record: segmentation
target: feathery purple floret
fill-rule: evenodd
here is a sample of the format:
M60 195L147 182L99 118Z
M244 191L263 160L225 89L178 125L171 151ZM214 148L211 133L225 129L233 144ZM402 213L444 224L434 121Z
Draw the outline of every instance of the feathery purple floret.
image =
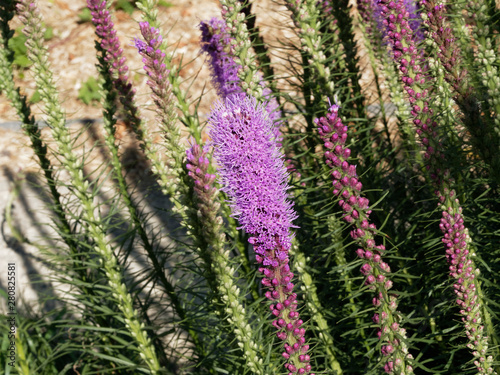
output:
M290 247L290 229L296 216L287 197L287 174L282 155L274 139L275 125L269 118L262 105L257 105L256 100L245 97L233 96L217 104L213 110L210 119L212 125L211 136L216 147L214 155L221 167L220 173L225 192L231 197L234 216L237 216L243 228L255 237L250 238L255 245L255 251L266 266L272 262L265 252L275 249L278 242L287 252Z
M214 155L219 165L219 172L224 191L229 195L233 216L237 217L242 227L250 236L249 241L254 247L257 262L262 266L258 269L264 276L262 283L267 289L265 296L274 303L270 304L271 313L276 317L272 324L277 330L277 337L284 342L284 351L282 355L287 361L284 366L290 374L308 374L311 370L310 357L307 353L309 346L305 344L305 329L301 327L303 322L299 317L297 295L293 291L293 274L290 269L288 253L291 247L291 229L296 215L288 198L287 173L283 157L275 137L276 125L270 118L263 104L257 104L256 98L232 96L216 104L211 114L209 121L212 127L210 134L215 147Z

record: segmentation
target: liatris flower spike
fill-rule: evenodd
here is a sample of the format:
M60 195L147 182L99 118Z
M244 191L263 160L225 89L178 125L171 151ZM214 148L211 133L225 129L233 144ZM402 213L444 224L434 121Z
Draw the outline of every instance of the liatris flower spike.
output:
M131 120L134 121L137 114L137 109L133 103L135 91L132 87L132 84L128 82L128 67L126 64L126 59L123 55L123 50L120 46L120 43L109 12L107 9L107 4L106 0L87 0L87 8L91 11L92 21L96 28L96 34L101 40L101 46L106 53L105 59L110 65L109 74L115 78L114 85L120 94L123 105L130 112Z
M444 161L444 148L439 139L437 124L432 115L432 110L429 103L430 95L426 86L432 80L425 75L420 64L421 60L417 53L412 36L412 32L407 21L409 14L404 5L403 0L394 1L382 0L383 4L382 10L387 26L391 30L387 35L393 40L394 58L400 67L405 90L407 92L412 109L411 114L421 140L421 146L425 151L424 158L443 211L440 228L444 235L443 241L446 247L447 258L450 264L450 276L459 282L454 285L458 296L457 303L461 309L462 318L469 341L468 345L476 359L475 364L480 374L488 374L493 372L492 364L493 360L491 356L486 357L488 342L483 324L487 324L487 311L484 307L484 300L478 291L479 287L476 275L479 271L474 264L474 253L469 251L471 242L468 231L465 227L460 202L453 187L455 183Z
M238 71L240 67L234 60L230 52L233 47L230 42L231 37L226 30L227 27L225 21L213 17L210 21L202 21L200 24L200 29L202 33L201 42L201 47L202 51L208 54L210 59L209 61L212 72L212 82L219 96L224 99L233 94L244 95L239 85Z
M158 30L153 27L147 22L141 22L139 25L143 37L145 41L135 38L134 43L140 55L143 57L144 69L147 73L149 78L147 82L153 93L152 97L157 107L157 111L164 125L171 131L174 122L175 116L173 108L173 101L171 97L171 87L168 80L169 71L164 63L165 55L160 49L163 39ZM178 134L175 140L176 143L179 136Z
M199 214L203 219L203 226L204 236L213 239L218 239L221 235L218 227L222 224L222 220L218 215L219 204L215 199L218 193L214 183L216 176L212 174L208 173L210 162L207 156L207 151L197 144L193 142L192 146L186 150L186 159L187 157L186 167L189 177L193 178L194 186L194 191L198 201L198 206Z
M301 327L303 323L299 318L297 296L293 291L294 286L292 282L293 274L290 270L288 253L291 247L291 229L296 215L287 196L287 174L282 154L276 143L275 135L275 127L263 105L257 103L255 98L245 97L231 97L222 102L218 102L213 109L209 121L212 127L210 134L215 146L214 156L219 164L219 172L224 189L230 198L233 215L237 217L242 227L250 236L249 241L254 247L257 262L262 266L258 269L264 276L262 284L269 289L265 294L268 299L272 301L271 312L276 318L273 323L277 330L277 337L283 341L285 350L282 355L286 360L285 367L291 374L307 374L311 372L310 357L307 353L309 347L305 342L305 329Z
M242 67L235 62L234 47L233 39L230 35L225 21L217 18L213 18L209 21L201 21L200 28L202 33L201 42L201 50L209 55L209 61L212 74L212 82L217 91L217 94L223 99L233 95L244 97L245 95L241 86L241 81L238 75L238 71ZM258 72L259 83L262 88L262 98L266 103L266 109L270 115L272 122L280 122L281 114L277 100L272 96L272 92L263 79L261 74ZM275 128L277 138L279 136L279 125Z
M376 231L376 225L369 222L369 216L371 212L368 199L361 196L362 185L357 176L356 167L347 161L352 151L345 146L347 138L347 127L342 122L338 115L339 105L330 105L328 116L315 119L320 136L324 142L326 163L332 170L334 194L341 198L339 203L344 212L344 220L354 225L351 235L357 245L361 247L356 252L359 257L366 261L361 268L361 273L367 277L365 283L377 294L373 299L373 304L377 311L372 320L380 327L378 335L382 342L381 351L385 359L384 369L389 374L413 374L412 366L408 363L412 358L404 341L406 337L406 330L400 327L401 316L397 309L397 295L388 293L394 283L389 279L390 267L382 258L386 248L382 245L377 245L374 238Z

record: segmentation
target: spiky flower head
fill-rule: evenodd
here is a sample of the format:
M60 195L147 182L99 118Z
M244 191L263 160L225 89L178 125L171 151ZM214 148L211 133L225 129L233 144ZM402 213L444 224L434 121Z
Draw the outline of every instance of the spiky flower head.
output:
M296 216L287 195L287 174L282 154L277 145L274 136L275 126L262 104L257 105L256 100L246 96L242 98L234 96L217 103L210 116L212 128L210 135L216 147L214 155L220 166L220 175L224 190L230 197L234 216L238 218L243 228L254 237L250 239L255 245L255 250L259 256L258 260L266 265L271 261L266 252L274 250L278 244L287 251L290 247L290 229Z
M264 276L262 283L268 290L265 295L274 303L270 305L271 312L277 319L272 323L277 330L277 337L284 342L283 356L287 361L284 366L290 374L307 374L311 371L310 357L307 353L309 346L305 344L305 330L302 326L303 321L299 319L297 296L293 291L293 274L290 269L288 253L291 247L291 229L296 215L288 198L287 172L282 154L276 139L276 125L271 119L263 104L257 104L256 98L233 96L216 104L212 111L209 121L212 127L210 134L215 146L214 155L219 165L219 172L224 189L230 199L233 215L237 217L243 229L252 236L248 240L254 247L257 262L261 264L259 270Z
M101 40L100 44L104 51L106 51L105 60L111 64L111 73L116 72L122 81L126 81L128 77L126 75L128 68L126 64L125 65L126 60L123 56L123 50L120 46L120 44L110 13L107 9L107 4L106 0L87 0L87 8L91 11L92 21L96 28L96 33Z

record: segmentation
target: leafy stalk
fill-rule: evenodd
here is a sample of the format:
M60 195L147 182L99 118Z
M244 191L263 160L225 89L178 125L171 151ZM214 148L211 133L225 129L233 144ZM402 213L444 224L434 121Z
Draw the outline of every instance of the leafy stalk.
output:
M156 374L160 372L160 367L157 356L145 329L139 320L139 316L133 305L132 299L123 281L122 270L106 235L106 226L97 214L98 208L94 198L88 192L89 182L85 180L82 166L70 145L70 136L65 124L65 116L58 100L58 94L53 82L52 74L49 67L47 50L43 43L42 20L36 4L27 0L18 2L17 7L19 17L25 26L23 31L27 37L28 56L33 63L35 81L38 85L47 115L47 119L61 156L61 161L71 178L75 189L74 193L83 208L82 216L89 234L95 241L94 249L99 256L111 289L124 318L125 324L134 340L138 352L152 373Z

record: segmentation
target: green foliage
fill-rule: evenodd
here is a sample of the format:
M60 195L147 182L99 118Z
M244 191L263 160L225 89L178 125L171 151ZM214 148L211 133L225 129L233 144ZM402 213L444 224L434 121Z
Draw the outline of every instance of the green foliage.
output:
M78 15L80 22L84 23L89 22L91 22L92 18L91 11L87 8L89 7L84 7L86 8L82 8Z
M22 29L18 28L15 33L13 37L9 40L8 45L9 49L14 53L14 58L13 63L17 68L25 69L32 65L31 61L27 58L27 48L25 44L28 38L22 33Z
M115 4L115 9L118 10L122 10L127 13L130 14L132 14L136 8L134 0L117 0Z
M174 5L174 4L168 1L164 0L159 0L157 4L159 6L157 7L162 7L166 8L173 7Z
M99 91L99 84L97 80L93 77L89 77L82 85L78 93L78 99L82 100L86 105L93 104L101 99Z
M49 40L51 40L54 36L53 32L53 28L51 27L46 27L45 30L44 35L44 39L48 41Z

